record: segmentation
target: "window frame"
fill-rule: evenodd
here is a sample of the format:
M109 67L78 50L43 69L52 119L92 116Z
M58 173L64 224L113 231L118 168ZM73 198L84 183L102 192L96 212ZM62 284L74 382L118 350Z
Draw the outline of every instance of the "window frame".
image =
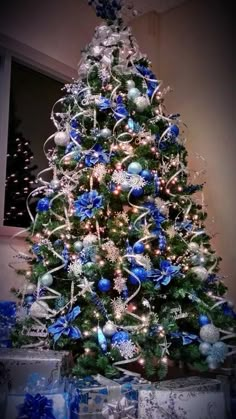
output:
M5 185L7 158L8 136L9 111L11 80L11 65L13 60L16 62L41 73L63 83L67 83L71 81L71 79L76 78L77 73L75 69L50 57L45 54L38 51L19 42L0 34L0 119L0 194L1 198L0 203L0 236L11 236L21 232L25 228L10 226L4 226ZM20 237L25 237L27 232L20 234Z

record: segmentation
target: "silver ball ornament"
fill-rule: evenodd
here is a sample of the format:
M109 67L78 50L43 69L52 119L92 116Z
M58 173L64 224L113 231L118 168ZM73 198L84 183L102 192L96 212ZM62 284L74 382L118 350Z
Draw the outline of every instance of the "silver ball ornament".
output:
M128 99L132 100L133 101L139 97L141 97L141 93L140 90L135 87L132 87L128 92Z
M135 87L135 82L133 80L129 79L128 81L127 79L126 85L128 89L129 90Z
M54 137L54 141L57 146L65 146L69 144L70 138L68 132L64 131L60 131L56 133Z
M47 303L43 301L37 302L39 301L36 301L31 305L30 310L30 316L38 318L44 318L48 317L48 313L49 307Z
M122 183L121 186L122 191L129 191L131 188L130 183L127 181L126 181Z
M31 283L27 285L26 288L25 293L28 294L32 294L34 293L36 289L36 285Z
M188 248L191 252L196 253L200 252L199 251L199 247L198 243L194 242L190 242L188 246Z
M42 285L48 287L52 285L53 281L53 278L51 274L49 273L45 273L40 279L41 286Z
M229 308L233 309L234 307L234 302L230 301L228 301L227 304Z
M200 332L200 336L203 341L208 343L212 344L216 343L219 339L220 337L220 333L218 328L216 327L211 323L210 323L201 327Z
M150 104L149 99L144 96L139 96L141 97L136 97L136 99L134 101L135 104L138 112L143 112Z
M199 350L201 354L205 356L209 354L211 350L211 344L210 344L206 342L202 342L199 346Z
M202 266L198 266L191 268L191 270L196 276L197 274L198 279L203 280L201 281L205 281L206 280L208 276L208 272L206 268Z
M76 241L73 246L75 251L75 252L79 253L82 249L83 247L83 243L80 241Z
M110 337L114 335L117 331L117 329L113 322L109 321L106 321L108 322L104 325L103 330L103 332L106 337Z
M106 127L102 129L100 133L100 136L105 139L109 138L112 134L111 130L108 128Z
M56 190L60 188L60 180L58 179L53 179L50 183L50 187L54 190Z

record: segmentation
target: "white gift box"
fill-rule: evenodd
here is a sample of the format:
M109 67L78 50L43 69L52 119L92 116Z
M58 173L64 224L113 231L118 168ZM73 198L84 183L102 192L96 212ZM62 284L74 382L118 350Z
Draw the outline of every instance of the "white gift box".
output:
M184 379L186 378L164 381L156 385L154 390L140 390L139 395L139 419L226 419L225 399L223 391L221 389L221 383L217 380L208 379L196 377L191 377Z

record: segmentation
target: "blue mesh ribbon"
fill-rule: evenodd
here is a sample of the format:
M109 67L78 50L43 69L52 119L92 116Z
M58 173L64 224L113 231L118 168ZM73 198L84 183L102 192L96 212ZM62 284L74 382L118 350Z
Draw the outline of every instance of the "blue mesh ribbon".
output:
M18 414L17 419L56 419L56 418L53 413L53 401L39 394L37 394L34 396L28 393L25 396L24 402L22 405L18 406Z

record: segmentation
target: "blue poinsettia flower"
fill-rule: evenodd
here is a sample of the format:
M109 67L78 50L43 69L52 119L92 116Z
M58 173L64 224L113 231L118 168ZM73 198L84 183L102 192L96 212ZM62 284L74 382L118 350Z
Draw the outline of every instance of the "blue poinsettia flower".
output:
M95 213L96 209L104 207L103 206L103 197L99 195L97 191L93 190L92 191L82 194L74 203L75 211L75 215L79 217L82 221L86 219L87 218L91 218Z
M144 204L144 207L148 209L150 214L153 218L155 222L157 227L160 227L161 223L165 221L166 219L164 215L162 214L161 213L154 203L150 202Z
M129 116L129 112L128 111L123 103L123 100L121 96L119 95L116 100L116 106L114 111L114 115L117 120L124 118Z
M24 403L18 406L17 405L18 410L18 414L17 419L37 419L41 418L46 419L56 419L56 418L53 413L53 400L49 399L44 396L40 394L32 395L28 393L25 396Z
M148 87L147 91L147 95L150 97L152 96L155 90L159 83L158 82L155 75L149 68L139 64L137 65L136 66L137 70L145 77L146 77L147 87ZM151 80L149 82L147 79L147 78Z
M172 279L174 277L178 274L180 270L180 266L176 266L171 264L172 263L167 260L162 260L160 263L160 269L155 269L149 272L148 274L148 278L152 280L158 284L155 286L156 289L160 287L161 283L163 285L168 285Z
M63 335L75 340L76 339L80 339L82 335L78 327L76 326L72 326L71 324L79 314L81 311L79 306L76 306L75 308L66 315L62 316L57 319L55 323L48 327L48 332L53 335L53 338L55 342Z
M107 97L100 96L97 103L98 106L101 111L109 109L111 107L111 103L110 99L106 98Z
M86 154L85 161L86 166L89 167L93 166L98 163L105 163L105 164L109 162L109 157L100 144L96 144L93 148L92 150L91 150Z

